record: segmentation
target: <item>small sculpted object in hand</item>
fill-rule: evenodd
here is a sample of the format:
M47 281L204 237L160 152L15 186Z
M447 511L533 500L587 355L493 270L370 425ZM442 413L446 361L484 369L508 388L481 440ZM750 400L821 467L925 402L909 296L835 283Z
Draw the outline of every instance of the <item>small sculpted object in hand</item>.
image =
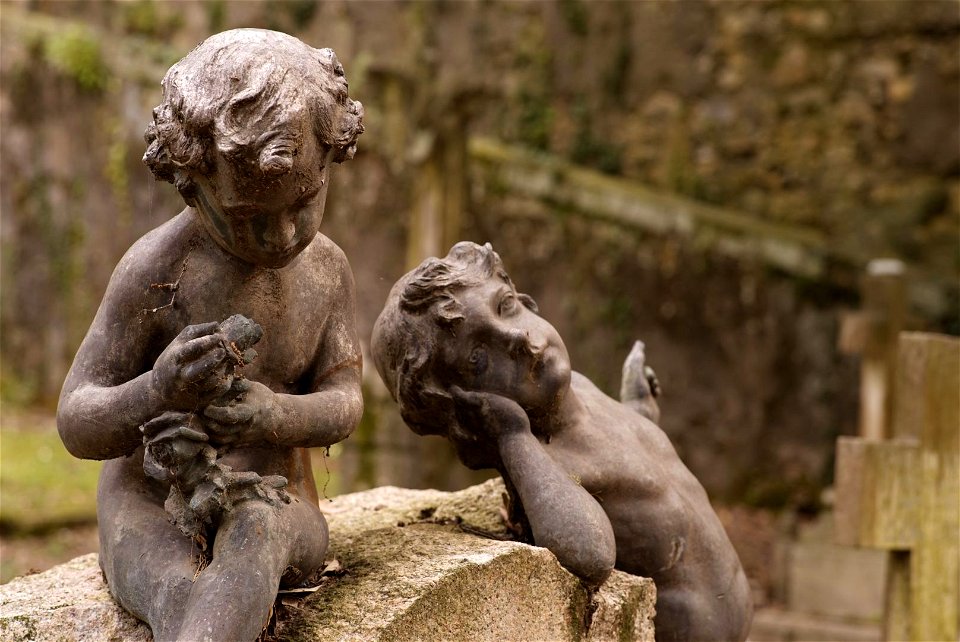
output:
M682 463L663 431L650 419L659 417L656 375L646 366L642 344L635 347L625 366L624 404L609 398L571 367L565 344L528 296L517 292L493 248L462 241L453 247L444 259L430 258L395 284L374 329L371 347L378 371L400 407L405 422L418 434L440 434L451 440L462 462L472 468L496 468L505 478L514 514L510 520L528 528L534 542L551 550L564 566L594 587L605 580L613 568L655 579L658 595L655 622L657 640L745 640L753 613L749 587L737 556L701 485Z
M146 131L148 147L144 160L157 178L174 183L188 206L180 214L134 243L116 268L96 316L65 381L58 410L58 429L67 448L78 457L105 460L98 491L100 562L112 594L124 608L149 624L156 640L255 640L266 625L278 588L302 583L322 565L328 541L307 448L334 444L351 434L362 414L360 349L355 327L353 277L341 249L319 232L332 165L352 158L362 126L363 106L349 98L343 69L331 49L313 49L288 34L244 28L213 35L170 69L163 81L163 100Z

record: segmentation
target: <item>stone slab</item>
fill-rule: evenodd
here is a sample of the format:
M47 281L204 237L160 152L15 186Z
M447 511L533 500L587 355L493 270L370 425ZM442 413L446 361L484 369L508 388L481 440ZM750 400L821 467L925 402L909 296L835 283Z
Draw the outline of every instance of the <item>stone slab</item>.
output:
M593 596L544 549L498 538L505 532L499 513L502 481L493 480L457 493L411 490L387 487L345 496L323 505L329 516L332 546L329 554L339 562L345 573L325 579L319 591L304 599L286 596L280 601L284 613L275 632L278 639L294 642L321 640L430 640L453 639L488 640L520 639L563 640L653 640L655 589L652 580L615 572L607 583ZM149 629L119 608L110 597L93 553L39 574L18 578L0 587L0 639L14 642L151 640Z

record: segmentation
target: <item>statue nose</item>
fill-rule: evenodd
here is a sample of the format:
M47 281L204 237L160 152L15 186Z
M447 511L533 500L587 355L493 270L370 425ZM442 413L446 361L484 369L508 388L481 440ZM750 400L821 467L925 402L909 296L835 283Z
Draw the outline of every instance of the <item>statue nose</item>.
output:
M509 341L510 353L515 356L525 355L538 356L543 352L546 347L546 343L542 337L533 337L528 330L511 330L509 337Z

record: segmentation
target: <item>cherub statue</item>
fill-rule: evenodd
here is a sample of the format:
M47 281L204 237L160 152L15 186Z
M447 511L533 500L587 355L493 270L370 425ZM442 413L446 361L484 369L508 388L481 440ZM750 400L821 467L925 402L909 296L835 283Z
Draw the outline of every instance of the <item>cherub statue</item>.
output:
M170 69L163 80L163 97L145 134L148 145L144 160L157 178L174 183L188 206L180 214L138 240L120 261L64 384L58 410L58 429L68 450L77 457L105 460L98 489L100 563L112 593L123 607L150 625L156 640L255 640L266 623L279 587L303 582L322 565L329 540L307 449L338 443L352 432L362 415L361 356L355 325L353 277L344 253L319 231L333 164L352 158L362 126L363 106L350 99L342 66L330 49L315 49L288 35L246 28L211 36Z
M496 468L504 477L513 505L520 507L535 544L549 548L563 565L593 587L602 583L614 568L655 579L657 589L656 640L745 640L753 613L749 586L738 558L701 485L683 464L663 431L647 417L659 414L646 377L633 390L631 408L606 396L586 378L572 370L564 343L527 295L518 293L492 247L461 241L443 259L429 258L395 284L373 331L372 351L379 373L399 405L403 419L416 433L444 435L453 443L462 462L472 468ZM642 362L631 369L644 373Z

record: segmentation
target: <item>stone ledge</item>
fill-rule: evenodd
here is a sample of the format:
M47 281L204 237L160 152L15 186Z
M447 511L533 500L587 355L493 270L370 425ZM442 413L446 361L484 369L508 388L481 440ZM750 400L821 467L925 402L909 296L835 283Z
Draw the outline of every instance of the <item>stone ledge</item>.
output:
M455 493L409 490L387 487L341 497L323 505L329 512L332 552L347 573L327 580L320 591L300 603L289 603L277 633L281 639L296 642L320 640L430 640L453 639L488 640L653 640L655 589L651 580L616 572L593 597L546 549L464 533L459 523L496 535L504 531L499 512L502 481L495 480ZM149 629L115 605L108 593L93 553L37 575L18 578L0 588L0 638L12 641L151 640Z

